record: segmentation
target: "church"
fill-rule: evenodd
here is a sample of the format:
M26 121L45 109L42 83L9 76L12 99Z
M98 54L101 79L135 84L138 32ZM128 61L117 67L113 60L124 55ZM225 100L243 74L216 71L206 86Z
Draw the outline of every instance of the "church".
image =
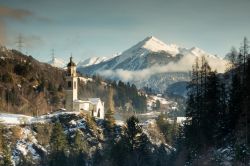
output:
M65 107L67 111L71 111L80 112L86 113L92 116L100 119L104 119L104 102L102 102L100 98L89 98L86 100L82 100L78 99L78 77L76 71L76 65L73 61L71 55L70 60L70 61L67 66L66 79L66 86L65 90L66 94L65 103Z

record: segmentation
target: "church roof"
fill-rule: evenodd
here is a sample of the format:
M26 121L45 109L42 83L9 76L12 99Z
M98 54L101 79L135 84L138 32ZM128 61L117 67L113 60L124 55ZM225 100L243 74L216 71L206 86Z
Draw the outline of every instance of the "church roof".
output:
M76 66L76 64L71 60L73 59L71 55L70 60L70 61L67 66L67 67Z

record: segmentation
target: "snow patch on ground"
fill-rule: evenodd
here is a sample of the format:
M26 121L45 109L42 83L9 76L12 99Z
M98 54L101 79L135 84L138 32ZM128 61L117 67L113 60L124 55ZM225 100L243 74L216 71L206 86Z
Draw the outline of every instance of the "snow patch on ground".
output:
M39 145L37 140L34 135L36 134L28 128L26 126L25 128L21 128L22 132L21 137L22 135L21 139L16 142L15 149L13 152L13 158L16 164L18 164L21 155L25 156L30 155L31 155L32 159L36 160L40 160L41 157L40 156L34 148L34 147L38 148L45 153L47 153L47 150L40 145Z
M14 114L0 113L0 123L7 125L16 125L25 124L40 123L44 123L48 122L54 117L58 117L60 115L73 114L77 115L81 113L79 112L54 112L56 113L46 115L42 115L37 117L28 116L19 114Z
M147 97L147 110L149 111L153 110L153 109L156 105L156 103L157 99L159 101L161 105L169 105L173 103L173 101L171 101L163 97L158 95L159 96L155 95L151 95Z
M115 124L119 126L124 126L125 124L125 122L121 120L117 120L116 119Z
M171 103L173 101L169 101L165 98L157 96L152 96L152 97L154 101L159 100L161 104L165 104L166 105Z
M82 77L78 77L80 80L81 81L85 83L89 82L88 81L92 82L94 80L92 78Z
M28 123L28 124L31 123L32 119L33 119L33 117L19 114L12 114L0 113L0 123L8 124L13 125Z
M153 111L149 112L140 114L137 114L137 116L144 116L157 117L161 114L161 112ZM146 122L147 122L147 121L146 120Z

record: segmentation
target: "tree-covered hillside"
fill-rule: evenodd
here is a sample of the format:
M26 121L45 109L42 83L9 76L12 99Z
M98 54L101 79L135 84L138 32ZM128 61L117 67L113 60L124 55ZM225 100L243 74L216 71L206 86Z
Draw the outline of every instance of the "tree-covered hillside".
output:
M20 113L28 115L39 115L54 111L64 107L65 101L65 94L64 90L65 82L65 70L53 67L45 63L41 63L30 56L25 55L15 50L1 49L0 54L0 112L16 113ZM115 106L124 110L126 109L125 104L132 110L141 112L146 111L146 98L143 94L139 94L137 88L133 85L125 84L122 82L116 83L103 80L99 77L94 76L92 81L83 82L79 80L79 96L83 99L97 97L106 102L108 97L107 89L112 86L114 90L114 98Z
M146 99L147 99L144 93L140 93L134 84L130 85L129 83L126 84L121 81L117 82L113 81L106 81L101 78L101 77L97 76L93 76L91 80L92 81L78 81L80 82L79 87L79 98L86 99L93 96L100 97L106 103L108 103L108 98L109 88L111 87L114 91L113 102L114 100L115 107L121 111L128 111L143 112L147 111L146 105L147 107ZM106 109L109 109L108 105L105 105Z
M245 37L239 52L239 54L234 48L227 58L231 61L228 65L228 72L223 75L218 75L216 71L212 71L205 58L197 59L193 66L192 79L188 86L188 96L186 114L187 119L184 125L177 144L178 149L174 160L174 164L177 165L182 161L182 166L185 162L188 165L223 165L228 162L231 165L248 165L250 161L250 127L250 87L249 89L250 81L250 58L248 41Z
M31 56L27 56L15 50L1 49L0 52L0 95L0 111L2 112L17 113L21 113L31 115L43 114L50 111L63 106L64 93L62 92L64 84L64 71L60 69L56 68L44 63L39 62L32 57Z

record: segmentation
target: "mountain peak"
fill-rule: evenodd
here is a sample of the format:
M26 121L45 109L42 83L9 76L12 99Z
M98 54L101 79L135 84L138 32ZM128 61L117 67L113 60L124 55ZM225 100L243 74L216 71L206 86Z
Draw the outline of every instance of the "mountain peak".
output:
M160 40L158 39L154 36L149 36L144 39L145 40L147 41L152 40Z
M157 38L153 36L148 36L150 37L146 37L141 43L140 41L141 47L142 48L144 48L150 51L155 52L164 51L169 53L173 55L177 54L179 51L179 46L173 44L169 45L166 44Z
M178 54L181 53L182 50L187 50L183 48L182 48L177 45L173 44L167 45L169 44L166 44L157 38L153 36L148 36L143 40L137 43L137 44L126 50L120 55L119 56L117 63L118 64L121 62L125 61L127 59L132 59L136 57L143 57L147 55L151 52L164 52L172 56L173 57ZM116 67L115 65L114 68Z
M149 36L145 38L142 42L147 43L157 43L166 44L164 43L160 40L157 38L153 36Z

